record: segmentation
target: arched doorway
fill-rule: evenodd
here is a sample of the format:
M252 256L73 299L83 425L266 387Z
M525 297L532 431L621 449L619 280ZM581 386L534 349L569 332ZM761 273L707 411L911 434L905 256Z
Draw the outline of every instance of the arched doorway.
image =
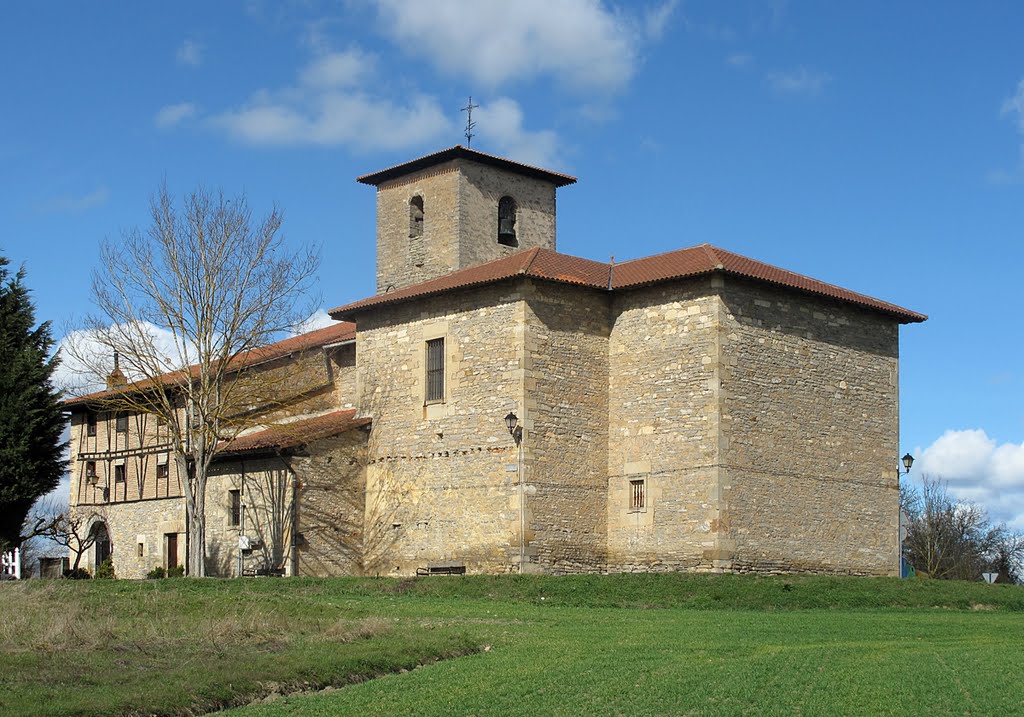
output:
M94 547L95 560L94 563L94 574L99 568L101 564L111 556L112 548L107 527L104 522L97 522L91 529L91 533L95 540Z

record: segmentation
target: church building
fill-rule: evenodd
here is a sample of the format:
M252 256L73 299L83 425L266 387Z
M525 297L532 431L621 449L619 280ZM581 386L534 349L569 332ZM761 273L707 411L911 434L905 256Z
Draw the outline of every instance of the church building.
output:
M337 325L265 347L258 370L289 375L283 399L244 434L222 446L207 492L207 553L211 574L402 575L429 573L680 571L797 572L898 575L898 342L900 325L926 320L922 314L705 244L611 265L556 251L556 191L577 181L572 177L457 146L357 179L377 191L376 295L329 311ZM66 402L72 416L72 506L102 534L85 567L109 555L120 577L143 577L150 569L181 564L188 549L182 482L154 420L104 409L113 388Z

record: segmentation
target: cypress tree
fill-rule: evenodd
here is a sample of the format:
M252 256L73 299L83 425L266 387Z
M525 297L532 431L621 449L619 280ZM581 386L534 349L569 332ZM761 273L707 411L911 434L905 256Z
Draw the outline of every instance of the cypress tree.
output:
M60 442L65 423L59 390L54 390L51 380L59 358L50 356L54 344L49 321L35 327L35 310L24 282L24 268L12 276L8 268L9 260L0 255L0 550L20 544L22 526L34 502L57 486L66 468L64 453L67 444Z

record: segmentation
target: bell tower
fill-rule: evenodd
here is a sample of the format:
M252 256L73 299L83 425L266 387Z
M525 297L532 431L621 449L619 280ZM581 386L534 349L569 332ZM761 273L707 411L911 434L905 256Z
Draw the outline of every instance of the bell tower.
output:
M356 181L377 187L377 259L376 284L377 294L428 280L464 268L496 259L514 252L537 247L556 250L556 189L576 182L574 177L514 162L459 145L388 169L359 177Z

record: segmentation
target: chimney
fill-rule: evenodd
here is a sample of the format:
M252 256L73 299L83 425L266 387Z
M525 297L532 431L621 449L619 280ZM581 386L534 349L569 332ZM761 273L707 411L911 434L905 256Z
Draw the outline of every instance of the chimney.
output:
M106 379L106 386L108 390L123 386L127 383L127 379L123 372L119 369L119 354L116 350L114 353L114 367Z

